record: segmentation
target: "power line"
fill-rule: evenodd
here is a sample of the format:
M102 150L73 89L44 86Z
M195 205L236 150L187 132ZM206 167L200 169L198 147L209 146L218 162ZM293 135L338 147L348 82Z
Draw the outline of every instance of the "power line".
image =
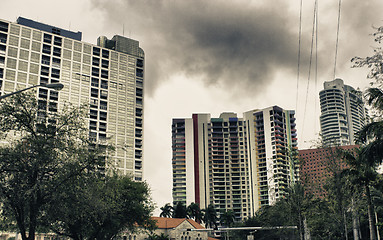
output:
M298 103L299 87L300 69L300 64L301 46L301 41L302 23L302 6L303 0L301 0L300 3L299 23L299 28L298 45L298 56L297 73L297 78L296 95L296 108L294 109L298 109Z
M341 0L339 0L338 5L339 5L338 8L338 18L337 31L336 44L335 55L334 66L334 70L333 79L335 79L336 73L337 58L338 48L339 37L340 27L341 8Z
M317 24L317 0L315 0L314 7L313 18L313 22L311 44L310 52L309 67L307 82L306 94L304 112L303 116L302 133L302 137L303 135L304 127L306 115L307 105L308 98L309 86L311 76L311 72L313 53L314 39L315 31Z

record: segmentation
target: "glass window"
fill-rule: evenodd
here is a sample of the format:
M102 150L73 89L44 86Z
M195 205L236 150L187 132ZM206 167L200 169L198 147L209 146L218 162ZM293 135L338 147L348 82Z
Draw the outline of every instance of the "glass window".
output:
M51 44L52 42L52 35L45 33L44 34L44 40L42 40L46 43Z

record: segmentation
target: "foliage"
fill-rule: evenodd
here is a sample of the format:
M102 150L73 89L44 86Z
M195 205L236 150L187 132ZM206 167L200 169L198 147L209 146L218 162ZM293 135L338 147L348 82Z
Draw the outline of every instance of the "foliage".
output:
M380 47L375 47L374 49L374 53L372 56L364 57L356 57L352 58L353 66L354 67L367 67L371 70L367 76L369 79L373 79L375 84L382 84L383 80L383 64L382 66L383 58L383 49ZM375 29L375 33L372 34L376 43L381 44L383 41L383 26L380 27L376 28Z
M89 148L88 135L83 119L85 115L86 108L65 107L61 112L48 112L41 107L32 93L20 93L2 101L0 108L0 128L2 145L0 147L0 198L2 205L2 214L6 221L11 223L15 222L23 240L34 239L36 230L40 226L42 217L46 208L50 204L53 197L64 190L68 181L82 174L86 169L90 169L102 163L103 148L96 146Z
M178 202L175 207L173 207L172 217L175 218L187 218L187 209L183 202Z
M203 214L200 208L198 203L194 203L194 202L187 206L187 214L188 218L194 219L197 223L201 223L201 222L203 218Z
M226 227L231 227L234 223L235 218L234 211L232 210L227 210L220 214L219 220L220 224Z
M204 213L203 220L205 223L207 228L217 228L218 218L217 212L213 204L209 204L207 208L202 210Z
M167 203L162 207L159 209L161 210L160 217L163 217L168 218L172 217L173 213L172 215L173 211L173 207L168 203Z
M99 174L87 174L72 181L67 185L67 189L56 196L46 217L49 228L57 234L69 237L76 240L89 239L111 239L123 230L128 230L133 231L138 226L152 230L156 224L150 220L153 207L149 197L149 189L146 183L133 181L130 177L117 175L100 177Z

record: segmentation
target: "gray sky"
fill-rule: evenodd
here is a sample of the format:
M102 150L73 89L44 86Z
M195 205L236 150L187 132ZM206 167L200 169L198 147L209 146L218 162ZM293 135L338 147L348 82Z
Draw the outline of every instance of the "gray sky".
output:
M276 105L286 109L295 109L297 113L299 148L308 148L319 132L319 112L318 93L322 88L323 82L333 79L336 36L338 12L338 0L318 0L318 73L315 81L314 60L310 78L308 77L314 0L303 0L300 79L297 84L299 11L300 0L259 0L255 1L247 0L226 1L222 0L108 0L59 0L2 0L0 18L11 21L21 16L66 29L83 32L83 41L95 44L97 37L103 35L109 38L116 34L123 35L138 40L145 52L146 60L145 95L145 127L144 174L153 191L153 199L159 207L172 200L171 195L172 182L171 167L171 118L191 117L191 113L212 113L212 117L218 117L222 111L238 112L240 117L244 111ZM342 5L336 77L343 78L346 84L363 89L369 84L366 79L367 69L352 69L350 59L355 56L367 56L372 54L375 43L370 35L373 31L372 26L383 26L383 0L343 0Z

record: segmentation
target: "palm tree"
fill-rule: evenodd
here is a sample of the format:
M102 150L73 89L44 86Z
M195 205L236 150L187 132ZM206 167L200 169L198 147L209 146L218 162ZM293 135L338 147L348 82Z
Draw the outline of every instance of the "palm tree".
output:
M217 212L213 204L209 204L207 208L202 210L204 212L204 216L203 219L206 225L206 227L215 228L217 228L217 224L218 220Z
M376 235L374 219L373 206L372 204L370 187L372 182L376 179L377 175L376 169L382 158L378 158L375 151L374 152L374 147L370 147L373 143L353 149L352 151L343 151L343 156L348 164L350 168L343 171L350 176L351 180L353 183L362 187L365 193L367 200L367 206L368 216L370 235L370 240L376 240ZM382 153L379 154L381 157Z
M182 202L178 202L174 208L173 206L173 212L172 217L175 218L187 218L187 213L185 204Z
M221 224L222 225L227 227L231 227L234 223L235 217L234 211L232 210L229 210L222 212L219 218L219 220Z
M160 217L163 217L168 218L172 217L173 213L173 209L174 210L172 206L168 203L167 203L162 207L159 209L163 212L160 213Z
M203 215L198 203L194 203L193 201L187 208L187 214L188 218L194 219L197 223L201 223L203 216Z

